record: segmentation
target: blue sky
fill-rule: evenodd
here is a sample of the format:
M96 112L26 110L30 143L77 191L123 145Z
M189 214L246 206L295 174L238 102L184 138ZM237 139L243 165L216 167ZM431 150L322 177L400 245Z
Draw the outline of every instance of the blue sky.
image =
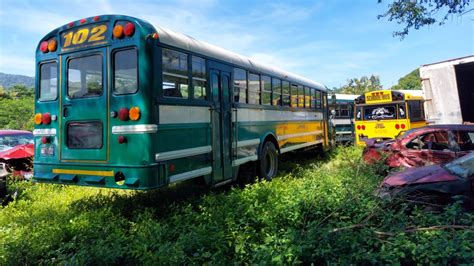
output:
M392 31L402 28L395 23L376 19L385 10L387 1L383 4L377 4L377 0L268 1L228 1L206 0L152 1L137 0L119 1L115 0L89 1L80 0L54 1L44 0L40 1L0 0L0 72L29 75L34 76L34 50L41 37L55 28L79 19L104 14L121 14L135 16L221 47L309 78L331 87L344 85L349 78L373 74L379 76L385 89L397 83L399 78L423 64L474 54L474 12L450 18L445 25L427 27L417 31L413 31L402 41L392 37Z

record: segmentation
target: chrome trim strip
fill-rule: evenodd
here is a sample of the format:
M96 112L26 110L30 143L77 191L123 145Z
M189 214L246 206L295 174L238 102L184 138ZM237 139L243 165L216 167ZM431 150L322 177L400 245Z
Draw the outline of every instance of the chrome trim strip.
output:
M159 153L158 152L155 156L155 160L158 162L174 159L189 157L197 155L204 154L208 153L212 151L212 147L210 146L203 146L201 147L191 148L187 149L177 150Z
M305 136L314 135L323 133L323 131L321 130L316 130L318 131L307 132L292 134L278 136L278 139L279 141L291 138L293 138Z
M169 177L169 183L172 183L187 180L196 177L206 175L212 173L212 167L207 167L199 169L198 169L182 173L170 176Z
M311 142L299 144L284 148L280 149L280 152L283 153L298 149L314 145L318 144L323 142L323 140L319 140L317 141Z
M337 132L336 130L336 135L343 134L352 134L352 131L341 131Z
M256 161L258 160L258 156L256 155L252 155L254 156L250 156L238 159L233 161L232 164L233 167L246 163L252 161Z
M141 125L137 125L117 126L113 126L112 129L112 134L141 134L156 133L158 130L158 126L155 124L143 124Z
M251 140L238 141L237 144L237 148L245 147L250 146L256 145L260 144L260 139L249 139ZM234 148L235 147L235 143L233 143Z
M33 135L36 136L56 136L56 129L54 128L49 128L45 129L34 129L33 131Z

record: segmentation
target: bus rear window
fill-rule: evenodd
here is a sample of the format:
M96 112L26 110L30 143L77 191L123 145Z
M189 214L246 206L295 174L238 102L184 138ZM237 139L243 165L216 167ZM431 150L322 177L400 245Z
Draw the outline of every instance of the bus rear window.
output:
M118 51L114 53L114 93L119 94L129 94L134 93L138 90L137 81L137 50L133 49L124 50Z
M103 142L103 127L101 122L70 122L67 126L67 145L69 149L98 149L102 148Z
M395 119L397 118L397 114L396 105L376 105L374 106L368 106L364 107L364 120L382 120Z
M57 62L50 62L48 63L41 64L40 69L40 73L39 96L39 101L46 101L55 100L57 97Z
M93 55L89 56L71 59L68 63L68 86L67 93L70 98L81 98L92 97L101 95L103 90L102 57L99 55Z

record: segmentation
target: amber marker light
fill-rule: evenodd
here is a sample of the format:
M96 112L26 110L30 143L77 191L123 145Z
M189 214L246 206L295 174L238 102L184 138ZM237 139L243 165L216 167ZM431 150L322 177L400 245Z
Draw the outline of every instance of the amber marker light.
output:
M44 53L47 53L48 51L48 43L47 41L43 41L42 43L41 41L40 47L40 51Z
M42 117L41 113L37 113L34 118L35 123L36 125L40 125L42 122Z
M137 107L132 107L129 111L129 118L134 121L138 120L140 117L140 109Z
M113 29L113 36L116 38L122 38L124 34L123 30L123 26L120 25L116 25Z
M52 39L48 41L48 45L47 47L50 52L52 52L56 51L57 47L57 43L56 39Z

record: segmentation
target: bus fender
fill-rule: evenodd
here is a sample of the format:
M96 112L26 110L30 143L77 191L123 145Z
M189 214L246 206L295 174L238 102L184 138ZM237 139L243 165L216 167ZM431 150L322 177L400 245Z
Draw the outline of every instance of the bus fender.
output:
M276 137L273 132L269 132L265 134L260 143L258 150L258 155L260 155L261 149L262 149L264 144L268 141L272 141L275 146L277 150L279 155L281 154L280 152L280 148ZM259 159L260 161L260 158Z

